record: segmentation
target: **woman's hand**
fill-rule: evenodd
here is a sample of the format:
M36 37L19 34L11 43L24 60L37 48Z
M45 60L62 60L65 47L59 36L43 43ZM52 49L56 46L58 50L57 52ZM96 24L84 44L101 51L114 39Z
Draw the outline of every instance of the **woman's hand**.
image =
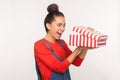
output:
M76 57L77 56L78 56L81 51L82 48L79 46L78 46L67 58L70 63L72 63Z
M84 58L86 54L89 49L93 49L95 48L82 47L78 46L71 54L71 56L70 54L67 58L70 63L72 63L76 57L77 56L78 56L83 59Z
M88 50L94 49L96 48L88 47L81 47L80 46L81 50L79 54L79 57L83 59L86 55Z
M78 46L73 52L74 53L77 55L78 54L82 51L86 51L92 49L96 49L92 47L82 47Z
M76 48L73 52L74 53L77 55L78 55L82 48L79 46L77 47Z
M87 29L91 31L96 31L91 27L87 27Z

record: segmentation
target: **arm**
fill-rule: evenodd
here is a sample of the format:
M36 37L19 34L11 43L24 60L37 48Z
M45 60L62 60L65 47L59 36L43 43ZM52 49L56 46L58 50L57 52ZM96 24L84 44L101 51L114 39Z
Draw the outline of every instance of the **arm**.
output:
M78 55L81 50L79 50L75 58L72 62L73 65L75 65L75 66L80 66L83 60L83 58L79 57L79 55ZM65 43L65 41L63 41L64 42L65 46L64 46L67 54L68 54L69 57L71 55L71 56L73 55L74 56L74 53L76 53L76 51L74 51L72 52L69 47L67 46L67 44ZM80 49L80 47L77 47L75 50L77 50L77 48ZM72 55L71 54L72 54Z
M87 53L88 50L93 49L95 48L80 47L77 47L73 52L69 49L66 43L64 42L66 50L66 51L69 55L68 59L72 64L76 66L80 66Z
M69 58L67 58L70 63L74 63L73 62L78 55L81 49L79 48L81 47L77 47L68 57Z

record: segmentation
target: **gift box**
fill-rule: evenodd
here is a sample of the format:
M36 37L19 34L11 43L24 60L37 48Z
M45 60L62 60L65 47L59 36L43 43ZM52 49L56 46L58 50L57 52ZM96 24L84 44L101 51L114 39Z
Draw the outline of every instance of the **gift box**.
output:
M89 47L93 47L94 48L104 46L106 45L106 41L108 36L101 33L97 31L91 29L87 27L81 26L75 26L74 28L73 26L72 32L69 36L69 44L70 46L74 46Z

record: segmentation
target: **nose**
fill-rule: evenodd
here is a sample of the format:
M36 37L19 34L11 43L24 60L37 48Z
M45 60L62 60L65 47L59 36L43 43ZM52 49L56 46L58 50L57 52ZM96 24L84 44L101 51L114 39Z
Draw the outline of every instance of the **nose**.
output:
M65 28L64 24L61 28L62 32L64 32Z

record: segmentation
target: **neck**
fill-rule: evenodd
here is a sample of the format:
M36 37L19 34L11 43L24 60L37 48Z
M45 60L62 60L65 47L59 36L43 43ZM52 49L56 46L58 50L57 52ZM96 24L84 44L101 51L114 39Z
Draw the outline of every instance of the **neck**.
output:
M51 42L55 42L57 40L55 39L51 36L52 35L47 34L46 33L45 39Z

